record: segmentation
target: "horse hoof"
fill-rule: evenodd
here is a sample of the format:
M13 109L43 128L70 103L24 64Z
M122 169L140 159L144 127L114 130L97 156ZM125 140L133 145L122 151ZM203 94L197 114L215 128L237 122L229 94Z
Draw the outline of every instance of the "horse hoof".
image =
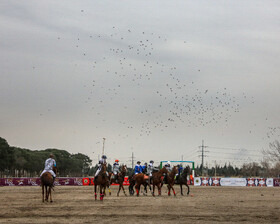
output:
M51 204L53 201L50 201Z

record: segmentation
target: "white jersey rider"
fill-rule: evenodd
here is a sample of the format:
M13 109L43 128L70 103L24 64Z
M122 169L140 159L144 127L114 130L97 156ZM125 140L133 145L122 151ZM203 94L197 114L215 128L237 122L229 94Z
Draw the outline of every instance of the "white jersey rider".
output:
M153 163L154 165L154 161L152 160L151 160L147 168L147 172L149 177L148 181L149 179L149 184L151 184L152 175L154 168Z
M155 161L151 160L147 168L147 172L150 178L152 175L152 173L154 169L154 165L153 167L154 162Z
M52 154L51 153L49 157L45 162L45 167L43 171L40 176L41 176L46 172L52 173L50 174L53 176L53 180L55 179L56 175L53 170L53 167L56 167L56 161L54 159L54 155Z
M117 159L116 159L114 164L113 165L113 173L115 176L118 175L120 166L119 164L119 160Z
M166 168L168 172L172 172L170 171L172 170L170 161L168 161L165 165Z
M101 170L102 166L102 164L106 164L106 159L107 159L106 155L103 155L99 161L98 168L95 174L95 176L96 178Z

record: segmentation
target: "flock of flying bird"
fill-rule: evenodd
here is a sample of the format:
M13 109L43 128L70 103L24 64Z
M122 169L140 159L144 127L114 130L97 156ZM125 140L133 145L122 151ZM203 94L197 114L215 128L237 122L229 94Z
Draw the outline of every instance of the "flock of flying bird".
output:
M255 100L254 97L250 97L243 93L241 97L232 95L228 87L224 87L220 89L207 88L203 87L197 82L195 77L203 73L199 68L191 73L180 66L172 64L172 60L167 57L163 56L165 47L168 43L168 39L162 36L154 33L133 31L129 28L125 32L121 31L114 26L109 34L101 34L82 36L78 37L73 45L81 56L86 58L92 71L92 77L84 85L88 93L85 102L94 113L99 121L106 122L110 114L120 114L116 119L117 126L128 129L128 131L126 135L118 134L124 138L127 138L132 130L137 132L139 136L149 136L153 130L159 131L163 131L170 128L176 128L180 125L187 127L204 127L222 122L227 125L234 113L239 113L243 104L254 104ZM81 47L84 39L90 40L96 46L103 41L103 46L108 46L103 52L94 54L95 50ZM280 137L279 133L280 127L269 127L265 137L269 139L273 137ZM188 44L187 41L181 41L181 45L187 48ZM114 109L110 112L106 111L111 105Z
M183 125L189 127L195 127L211 125L222 121L226 123L230 120L232 113L237 113L241 110L240 101L245 100L250 103L254 103L254 97L249 98L244 92L242 98L234 97L226 87L219 90L203 89L192 79L201 73L200 69L196 69L195 74L185 74L184 69L179 69L176 65L172 64L167 60L162 60L160 51L163 46L168 44L168 39L153 33L142 32L132 36L132 30L128 29L125 34L118 32L116 27L112 27L112 31L110 35L91 35L87 37L95 43L99 41L105 41L114 43L113 46L108 46L108 49L104 49L103 55L98 55L94 58L88 58L92 67L93 78L83 86L88 89L88 95L85 101L101 120L106 121L105 115L102 111L106 105L113 105L115 102L124 114L129 114L136 111L134 120L129 118L118 121L118 124L128 129L135 129L139 130L139 136L150 135L153 129L163 131L168 128L172 127L177 128L178 125ZM79 51L81 55L86 56L91 54L84 49ZM76 48L79 48L80 38L77 38ZM140 121L142 121L137 128L135 120ZM187 45L186 40L180 44Z

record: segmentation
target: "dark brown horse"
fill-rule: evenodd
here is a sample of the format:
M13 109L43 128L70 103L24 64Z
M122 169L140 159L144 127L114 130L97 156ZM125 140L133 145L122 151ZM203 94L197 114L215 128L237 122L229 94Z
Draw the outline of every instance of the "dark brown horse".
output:
M182 196L183 194L183 190L182 186L185 185L186 185L186 186L188 189L187 195L188 195L190 191L189 188L187 181L188 183L188 175L192 174L191 173L191 170L189 166L186 166L186 168L184 168L180 176L178 176L177 183L180 184L181 194Z
M106 164L102 164L101 167L101 169L98 175L94 179L94 188L95 196L95 200L97 200L97 194L96 192L98 184L100 188L100 200L102 201L104 197L104 193L106 188L109 184L109 178L107 174L107 168Z
M175 176L178 172L177 168L178 167L174 166L171 171L171 172L167 174L167 179L166 179L168 190L168 196L170 196L170 191L172 188L174 196L176 196L175 190L174 190L173 186L175 183Z
M158 189L158 193L159 197L161 194L161 190L163 179L163 174L164 174L168 175L167 174L168 171L167 170L165 166L157 172L155 172L152 174L152 178L153 190L152 195L155 196L155 187L156 185Z
M124 165L120 167L121 170L119 174L113 178L112 179L112 175L110 175L110 186L113 183L119 184L119 189L117 195L118 197L119 195L119 193L121 189L122 189L125 195L126 196L127 196L123 186L123 184L127 170L127 166L125 165Z
M50 195L50 202L54 202L52 201L52 197L51 190L53 189L54 185L54 179L51 173L50 172L47 172L43 173L41 177L40 176L42 191L42 202L44 202L44 200L48 202L48 199ZM54 167L53 165L53 171L56 175L57 171L57 167Z

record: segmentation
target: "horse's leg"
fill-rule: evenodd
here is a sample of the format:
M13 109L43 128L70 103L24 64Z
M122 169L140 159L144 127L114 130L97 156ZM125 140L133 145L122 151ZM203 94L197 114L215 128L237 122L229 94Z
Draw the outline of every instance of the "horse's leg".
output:
M174 196L176 196L175 189L174 191L173 185L170 185L171 189L172 188Z
M94 186L95 198L96 201L97 199L97 195L96 190L97 186L95 182Z
M154 192L155 190L155 184L153 182L153 188L152 195L155 196Z
M170 192L171 188L170 184L167 185L168 191L168 196L170 196Z
M119 188L117 194L118 197L119 195L119 193L121 189L121 184L119 184Z
M44 185L42 183L42 202L44 202Z
M120 183L121 186L125 195L126 196L127 196L125 190L123 186L123 183Z
M111 195L111 191L110 184L108 187L109 195Z
M51 189L52 191L52 187L49 187L49 192L50 200L51 204L53 202L52 199L52 194Z
M48 187L49 186L45 185L45 201L48 201Z
M189 191L189 187L187 183L184 184L187 186L188 190L187 195L189 195L190 189Z
M139 191L140 189L139 184L136 184L135 187L137 193L137 197L139 197Z
M101 184L100 186L100 200L102 201L104 196L103 191L102 192L103 188Z
M157 185L158 189L158 195L161 196L161 185L159 184Z
M180 182L181 195L183 196L183 192L182 183Z

